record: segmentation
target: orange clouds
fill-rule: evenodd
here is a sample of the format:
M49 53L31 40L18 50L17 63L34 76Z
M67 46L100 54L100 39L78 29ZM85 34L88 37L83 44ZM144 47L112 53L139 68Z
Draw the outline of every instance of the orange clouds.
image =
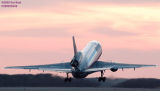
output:
M60 30L56 30L54 29L62 28L70 34L70 36L75 34L78 35L94 36L98 36L98 33L101 37L105 38L105 35L107 36L108 40L105 41L111 40L116 43L116 42L119 43L116 37L120 37L120 38L122 42L120 46L117 47L118 49L121 45L122 46L125 48L135 48L135 47L136 46L129 45L130 43L128 42L133 42L133 44L138 43L137 49L141 49L145 48L142 46L147 44L150 47L146 49L153 49L160 48L155 46L156 45L160 45L156 42L160 40L159 34L160 36L160 31L159 33L160 28L159 23L160 25L160 16L159 9L160 7L148 6L138 6L136 7L133 5L128 6L128 5L109 4L105 3L103 4L95 5L95 3L89 4L90 3L86 4L84 2L78 3L74 2L70 2L70 3L63 4L59 6L45 6L39 8L34 8L33 10L30 8L26 9L20 8L19 10L15 10L8 12L2 13L0 17L1 22L0 23L1 27L0 31L25 31L30 31L28 30L34 31L35 28L37 33L38 33L38 29L44 29L44 31L47 31L47 29L53 29L53 31L62 31ZM97 29L102 29L102 27L104 32L102 34L100 30L99 30L100 32L94 32L93 30ZM122 44L124 43L128 43L129 46L125 45ZM14 33L10 33L10 36L13 36ZM6 36L4 32L4 35L1 34L1 36ZM63 9L59 7L63 5ZM129 35L129 36L124 35L125 34L129 34ZM130 35L131 34L137 34L131 36ZM14 12L16 14L11 14ZM31 33L32 36L32 32L27 32ZM114 49L116 46L113 46Z

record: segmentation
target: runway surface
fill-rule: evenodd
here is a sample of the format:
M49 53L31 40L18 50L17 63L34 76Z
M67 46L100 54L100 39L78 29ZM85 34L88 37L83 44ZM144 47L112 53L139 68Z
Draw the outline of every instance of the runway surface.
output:
M0 91L160 91L160 89L152 89L138 88L100 88L86 87L0 87Z

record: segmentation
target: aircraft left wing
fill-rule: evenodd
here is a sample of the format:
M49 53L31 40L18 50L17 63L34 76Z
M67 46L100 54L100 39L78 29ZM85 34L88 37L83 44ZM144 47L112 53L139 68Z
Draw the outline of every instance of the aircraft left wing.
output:
M96 61L90 68L85 71L86 72L94 72L106 70L110 70L111 68L120 69L126 69L133 68L136 69L134 68L148 67L155 67L158 65L150 65L136 64L130 64L116 63L110 62Z
M71 67L69 62L65 62L67 63L61 63L53 64L39 65L25 66L15 66L5 67L5 69L22 69L35 70L51 71L63 72L67 73L71 73Z

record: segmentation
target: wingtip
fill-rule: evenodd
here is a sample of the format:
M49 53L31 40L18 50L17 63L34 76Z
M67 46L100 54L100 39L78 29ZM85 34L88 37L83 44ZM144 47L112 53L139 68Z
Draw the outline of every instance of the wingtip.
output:
M10 69L14 67L12 67L4 67L4 69Z
M4 67L4 69L9 69L9 67Z
M155 67L160 67L160 65L155 65Z

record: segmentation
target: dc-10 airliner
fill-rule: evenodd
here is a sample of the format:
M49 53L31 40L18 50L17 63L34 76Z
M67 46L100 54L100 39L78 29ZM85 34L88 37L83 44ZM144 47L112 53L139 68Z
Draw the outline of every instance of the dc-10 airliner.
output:
M64 72L68 75L67 76L64 80L66 82L70 82L71 80L71 76L70 78L68 74L71 73L73 77L78 79L83 78L84 78L90 74L96 72L100 72L101 74L101 75L98 79L98 81L103 81L103 82L107 79L103 76L106 69L107 70L112 70L110 71L115 72L119 69L123 69L134 68L132 69L143 67L153 67L157 65L151 65L133 64L127 64L119 63L107 62L99 61L99 59L102 53L102 49L100 44L99 42L94 40L89 42L82 51L77 51L76 43L75 40L74 36L72 37L73 43L74 55L72 60L70 61L72 62L61 63L53 64L41 65L23 66L17 66L5 67L5 69L23 69L36 70L49 71Z

